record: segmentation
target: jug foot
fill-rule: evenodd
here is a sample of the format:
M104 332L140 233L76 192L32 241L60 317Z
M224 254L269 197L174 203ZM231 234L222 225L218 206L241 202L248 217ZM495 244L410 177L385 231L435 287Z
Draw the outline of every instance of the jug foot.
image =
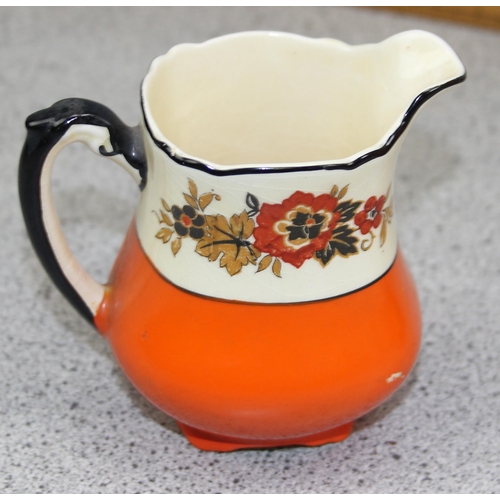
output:
M269 448L287 446L315 446L342 441L350 435L353 427L353 422L348 423L326 431L307 436L285 439L265 439L261 440L257 439L242 439L215 434L200 430L179 422L176 422L184 435L193 446L205 451L212 451L227 452L242 449L246 449Z

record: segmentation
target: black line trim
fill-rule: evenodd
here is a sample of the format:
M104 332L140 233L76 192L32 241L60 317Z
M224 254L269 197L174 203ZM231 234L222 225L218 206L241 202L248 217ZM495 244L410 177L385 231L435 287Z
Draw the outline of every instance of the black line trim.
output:
M172 160L181 165L198 170L217 177L237 175L281 173L328 170L353 170L366 163L376 158L381 157L387 154L404 132L420 107L437 93L464 81L467 75L465 71L461 76L422 92L414 99L403 116L400 124L384 145L361 156L348 163L323 163L315 165L291 166L284 164L274 164L252 167L238 167L219 169L210 165L191 158L173 154L172 149L168 144L157 139L152 132L148 122L145 110L143 90L144 83L141 87L141 107L145 125L151 137L157 146L165 152Z

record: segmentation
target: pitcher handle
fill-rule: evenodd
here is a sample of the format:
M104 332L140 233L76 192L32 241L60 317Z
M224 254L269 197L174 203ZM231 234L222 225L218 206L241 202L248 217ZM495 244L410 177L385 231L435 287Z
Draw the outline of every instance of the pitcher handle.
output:
M75 98L70 98L59 101L49 108L31 114L26 121L27 135L21 155L19 169L19 190L21 206L29 237L39 258L50 277L62 293L84 318L92 323L104 296L105 286L99 283L84 270L71 252L63 233L53 201L51 186L51 175L54 161L59 152L67 145L74 142L84 142L94 153L109 157L126 169L131 174L142 189L147 181L147 165L143 142L139 126L129 128L108 108L96 102Z

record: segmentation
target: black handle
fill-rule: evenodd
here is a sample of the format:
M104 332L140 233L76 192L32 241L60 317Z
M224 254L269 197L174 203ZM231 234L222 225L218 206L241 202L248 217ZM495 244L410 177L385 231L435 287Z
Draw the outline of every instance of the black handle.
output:
M47 171L49 176L52 163L48 158L51 151L74 125L90 125L106 128L109 132L109 140L112 148L108 152L102 143L98 149L99 153L105 156L123 155L128 164L138 171L141 179L140 188L144 188L147 178L147 166L144 146L139 126L129 128L108 108L96 102L75 98L68 98L60 101L48 108L34 113L27 118L26 125L28 132L21 155L19 167L19 192L22 211L29 236L36 252L44 267L58 288L69 301L87 320L93 324L96 306L77 289L76 280L70 275L75 266L73 261L72 267L65 262L64 251L58 250L67 242L60 243L60 237L54 235L57 231L47 226L60 230L59 224L46 208L52 201L42 182L43 171Z

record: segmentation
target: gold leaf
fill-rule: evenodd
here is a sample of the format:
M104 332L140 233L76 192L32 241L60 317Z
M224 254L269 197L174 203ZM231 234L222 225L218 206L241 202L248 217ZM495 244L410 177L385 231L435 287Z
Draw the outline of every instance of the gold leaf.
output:
M155 210L152 210L152 214L153 213L157 216L158 220L158 221L161 225L162 220L161 222L161 219L158 214Z
M184 193L184 197L185 199L192 207L197 208L198 208L198 204L196 200L196 199L191 196Z
M162 200L161 198L162 204L166 211L170 212L171 210L169 206L166 201L162 198Z
M192 196L195 200L198 198L198 192L196 184L190 178L189 181L189 190Z
M259 262L257 271L255 272L260 272L268 268L271 263L272 259L272 257L271 255L267 255Z
M381 248L384 244L386 240L387 232L387 220L385 216L383 219L381 232L380 235L380 246Z
M272 270L275 275L276 276L280 278L281 278L281 262L279 259L275 259L273 264L272 266Z
M339 200L343 198L347 193L349 185L348 183L342 190L341 190L338 196L338 198Z
M234 214L230 219L230 225L232 233L236 236L241 237L245 239L250 237L252 235L255 225L254 221L248 217L248 213L244 210L240 215Z
M392 185L393 184L389 185L389 187L385 197L386 199L386 201L389 197Z
M160 210L161 216L162 214L161 221L163 222L167 225L170 226L174 225L173 224L171 220L167 214L167 213L162 210Z
M220 263L220 267L225 268L230 275L233 276L241 271L242 267L251 264L256 266L257 260L260 256L260 251L243 239L247 238L252 234L254 226L254 222L248 218L248 214L244 212L239 215L234 214L229 221L223 215L211 216L206 216L206 221L207 225L205 234L198 242L196 249L197 253L207 258L211 262L215 261L221 256Z
M181 248L182 244L182 239L180 238L175 239L177 240L172 241L171 248L174 255L174 256L178 253Z
M216 193L215 198L218 202L219 201L221 200L221 196L217 194Z
M214 195L211 193L205 193L200 197L199 202L201 210L204 211L207 206L212 202Z
M393 214L393 207L392 202L389 206L384 209L384 211L387 215L390 218L388 219L392 218Z
M339 189L337 185L334 185L331 191L330 195L335 198L337 196Z
M221 258L220 263L221 268L225 267L230 276L233 276L241 272L243 264L242 262L234 258L234 255L232 255L232 252L225 252Z
M170 240L173 233L173 231L167 228L163 228L156 234L156 238L161 239L164 244L168 242Z
M369 250L369 247L370 249L372 245L374 240L374 236L371 230L369 233L366 233L371 236L370 237L363 240L362 239L361 246L362 250L365 251Z

